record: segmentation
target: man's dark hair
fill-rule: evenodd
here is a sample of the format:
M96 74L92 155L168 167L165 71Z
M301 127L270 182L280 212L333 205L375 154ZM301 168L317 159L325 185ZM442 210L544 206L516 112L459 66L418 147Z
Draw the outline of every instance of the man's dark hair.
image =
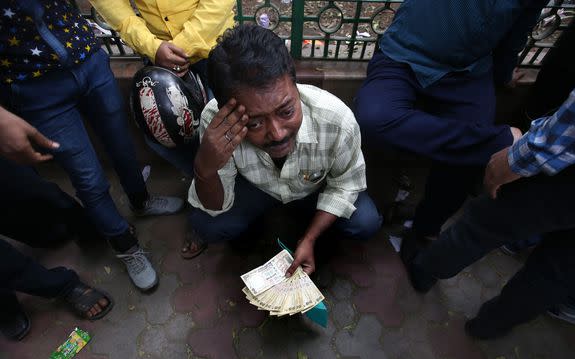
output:
M271 31L256 25L243 24L227 30L218 40L217 46L212 49L208 58L208 82L220 106L224 105L233 95L236 90L243 88L265 89L273 85L275 81L288 74L295 84L296 78L294 64L283 40Z

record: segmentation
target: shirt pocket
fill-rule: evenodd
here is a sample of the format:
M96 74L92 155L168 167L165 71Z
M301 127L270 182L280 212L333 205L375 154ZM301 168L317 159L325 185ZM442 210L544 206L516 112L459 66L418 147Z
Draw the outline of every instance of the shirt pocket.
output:
M314 168L312 169L301 169L296 176L297 177L290 182L290 189L295 193L311 193L322 187L324 185L327 174L327 170L320 168Z

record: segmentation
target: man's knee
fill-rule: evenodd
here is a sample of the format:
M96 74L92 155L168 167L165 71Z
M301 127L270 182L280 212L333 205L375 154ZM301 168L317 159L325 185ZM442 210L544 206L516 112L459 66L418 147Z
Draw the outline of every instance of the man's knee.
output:
M367 143L377 144L381 144L381 141L388 142L393 134L393 125L404 118L407 112L403 110L396 108L390 103L383 98L383 94L377 99L372 96L362 96L361 90L356 100L356 107L355 112L357 121L360 126L362 137Z
M345 226L344 231L347 235L355 239L364 240L370 239L372 237L378 232L381 227L383 220L383 218L371 200L369 199L368 203L358 206L356 210Z
M77 178L73 180L77 195L86 207L94 207L104 198L109 195L110 184L101 171L96 171L90 175L76 174Z
M356 232L354 237L360 240L367 240L371 238L378 232L381 227L383 219L381 215L376 210L371 212L367 213L362 216L358 218L355 230Z
M243 231L237 228L233 228L234 226L218 217L220 216L213 217L200 209L194 208L191 212L189 218L189 224L202 240L209 243L227 241L233 240L240 236Z

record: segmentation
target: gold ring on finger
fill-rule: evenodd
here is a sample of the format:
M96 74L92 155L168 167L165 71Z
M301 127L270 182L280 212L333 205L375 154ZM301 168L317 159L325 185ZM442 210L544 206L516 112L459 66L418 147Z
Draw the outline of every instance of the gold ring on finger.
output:
M224 136L227 140L229 142L233 141L232 140L232 137L231 137L229 132L226 132Z

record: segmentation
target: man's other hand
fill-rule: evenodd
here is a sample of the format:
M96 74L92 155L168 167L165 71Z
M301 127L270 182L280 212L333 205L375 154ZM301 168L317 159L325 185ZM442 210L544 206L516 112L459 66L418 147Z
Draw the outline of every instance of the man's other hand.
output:
M57 149L59 144L44 137L37 129L33 127L21 118L6 110L0 107L0 155L19 164L33 164L50 160L53 156L49 154L39 152L32 146L42 147L48 149Z
M184 50L177 46L169 42L163 41L159 47L156 53L154 63L157 66L163 67L172 71L181 77L185 74L188 69L190 65L187 55Z
M296 270L300 266L302 267L303 271L309 275L313 273L315 270L314 245L313 241L305 240L301 240L299 243L294 254L294 260L291 265L286 272L286 277L290 277Z
M512 171L508 161L509 146L492 155L490 160L487 165L485 173L484 182L485 189L492 198L496 199L499 188L503 185L514 181L521 177L521 176Z

